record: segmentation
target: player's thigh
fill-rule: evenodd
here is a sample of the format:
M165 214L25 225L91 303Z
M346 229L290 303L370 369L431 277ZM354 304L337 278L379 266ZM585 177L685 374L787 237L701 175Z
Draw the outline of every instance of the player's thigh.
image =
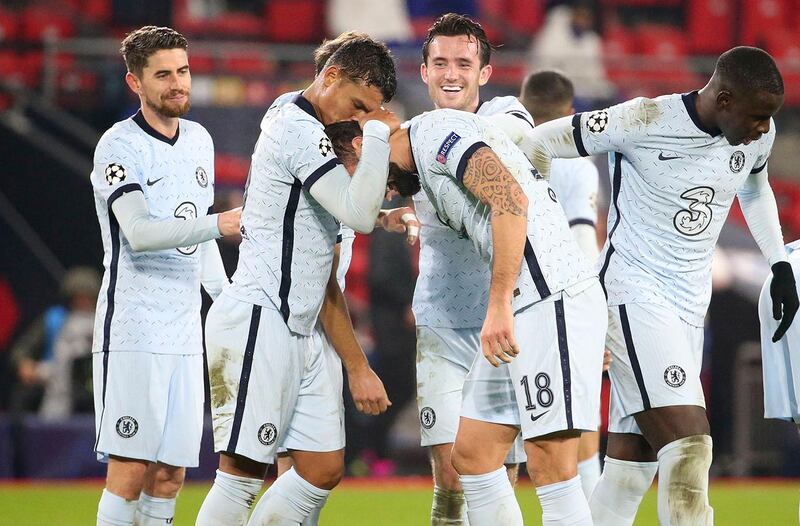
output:
M319 325L309 340L309 353L306 358L302 372L298 394L293 413L288 424L279 449L319 452L337 451L345 447L344 409L342 392L343 380L341 361Z
M203 428L203 409L205 397L203 358L202 353L188 355L164 355L159 358L165 369L169 368L173 371L167 387L167 411L162 440L158 453L157 461L167 466L162 471L169 472L169 466L194 467L199 466L199 454Z
M610 431L618 433L640 433L632 415L652 408L683 405L705 407L700 375L702 360L703 330L685 323L670 307L655 304L644 303L609 306L609 327L607 345L615 357L608 371L611 379Z
M451 461L453 466L458 473L471 475L488 473L501 467L510 447L519 433L518 426L502 424L462 417L451 455Z
M170 384L174 371L174 356L134 351L113 351L104 353L96 353L93 357L96 418L96 439L95 448L99 460L106 461L109 455L156 462L162 444L168 413Z
M469 329L454 329L417 326L417 400L421 430L421 446L451 443L455 440L462 400L462 391L466 377L479 349L479 328Z
M260 463L272 462L279 444L283 438L294 410L311 338L290 332L278 311L272 308L254 305L222 295L214 305L217 309L209 312L207 324L207 342L215 450L233 455L239 455Z
M137 500L144 486L147 469L150 463L142 460L130 459L112 456L108 460L106 483L106 489L113 494L124 498L128 500Z
M527 439L567 430L595 430L599 423L599 403L602 372L603 345L607 323L604 297L599 283L575 294L560 292L550 300L533 305L515 316L515 333L521 352L509 365L523 437Z

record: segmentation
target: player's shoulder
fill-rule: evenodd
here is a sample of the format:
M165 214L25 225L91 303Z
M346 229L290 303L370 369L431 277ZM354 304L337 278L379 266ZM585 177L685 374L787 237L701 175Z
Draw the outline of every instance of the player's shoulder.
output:
M147 140L146 136L132 118L128 118L112 125L100 138L96 146L95 153L96 156L106 154L118 154L138 150Z
M514 111L520 111L527 115L527 111L517 97L509 95L511 96L498 96L486 101L482 102L476 113L480 115L492 115L500 113L506 113Z
M276 135L283 135L288 134L293 137L297 138L308 135L316 136L324 132L324 125L310 112L314 112L313 108L303 108L294 101L291 101L279 106L274 106L270 108L264 118L261 125L261 131Z
M211 135L203 125L195 121L180 118L179 125L181 133L185 133L196 140L203 140L212 141Z

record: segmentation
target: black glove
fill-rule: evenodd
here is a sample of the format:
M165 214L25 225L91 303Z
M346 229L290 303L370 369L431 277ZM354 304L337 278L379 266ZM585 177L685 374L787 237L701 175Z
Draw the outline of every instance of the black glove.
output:
M791 264L785 261L774 263L772 267L773 278L770 287L770 294L772 302L773 312L773 316L775 320L782 320L772 338L773 343L781 339L790 326L800 305L798 298L796 285L793 270Z

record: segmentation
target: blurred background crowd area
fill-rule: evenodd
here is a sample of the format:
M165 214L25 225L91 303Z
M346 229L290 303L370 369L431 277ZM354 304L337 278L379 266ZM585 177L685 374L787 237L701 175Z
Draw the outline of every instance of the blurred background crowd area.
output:
M800 0L605 0L599 1L485 0L0 0L0 284L0 477L56 477L103 476L103 466L94 461L90 356L92 323L103 253L88 174L96 140L111 124L135 113L139 103L123 83L124 67L118 53L120 37L132 29L146 24L169 25L187 35L193 81L191 118L203 124L215 140L217 210L238 206L262 115L277 94L305 87L313 77L312 51L323 39L347 30L362 30L391 44L398 66L398 94L389 106L406 118L431 108L425 85L420 81L421 43L431 23L444 12L464 13L481 22L498 50L493 55L493 74L481 97L516 94L526 72L557 67L575 83L577 110L596 109L628 98L689 91L704 86L719 53L737 44L759 45L774 55L784 75L787 103L776 118L778 133L769 167L787 242L800 237L800 45ZM723 231L714 266L714 292L707 322L704 379L715 447L714 474L800 476L799 440L793 427L763 420L756 300L769 269L754 244L736 204ZM401 237L378 232L357 238L346 291L357 332L394 403L389 414L370 419L348 411L348 466L351 474L427 473L426 454L419 446L414 372L415 338L411 301L417 268L417 247L408 248ZM601 180L598 240L604 240L608 197L607 161L597 157ZM237 268L238 240L219 242L229 276ZM206 433L201 468L189 476L212 477L215 462Z

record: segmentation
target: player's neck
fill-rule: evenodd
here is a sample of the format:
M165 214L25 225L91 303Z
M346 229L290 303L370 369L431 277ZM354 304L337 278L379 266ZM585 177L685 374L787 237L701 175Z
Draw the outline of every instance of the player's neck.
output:
M412 149L409 130L407 128L398 130L390 136L390 148L392 152L392 159L401 169L413 172L417 171Z
M716 117L716 94L709 84L699 91L695 101L695 105L698 117L705 128L709 130L716 130L719 128Z
M157 132L170 139L174 137L178 130L179 122L179 118L175 117L166 117L153 110L146 104L142 104L141 111L144 118L147 123L151 127Z

